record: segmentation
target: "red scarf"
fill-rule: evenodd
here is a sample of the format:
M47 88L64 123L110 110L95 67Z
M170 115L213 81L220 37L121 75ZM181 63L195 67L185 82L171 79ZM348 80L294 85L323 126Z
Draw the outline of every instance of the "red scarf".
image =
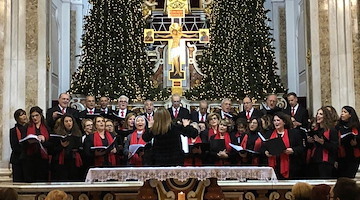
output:
M45 137L45 141L47 141L49 139L49 135L48 131L46 127L43 123L41 123L39 128L40 130L40 135L42 135ZM35 150L39 148L39 147L37 143L32 143L34 144L29 144L29 148L27 150L27 154L30 155L34 154L37 150ZM30 123L30 124L27 129L27 135L36 135L36 127L34 123ZM44 149L40 148L41 157L44 159L48 159L49 157L47 153L46 149Z
M81 167L83 165L81 157L79 153L80 152L75 151L77 152L73 152L73 156L75 159L75 166L77 167ZM64 163L65 157L65 150L63 147L63 151L62 149L59 155L59 165L64 165L65 161Z
M141 135L140 138L137 138L137 132L142 130L136 130L131 134L130 143L130 145L137 144L141 144L145 145L147 143L142 139ZM135 153L131 158L130 157L129 163L135 166L143 166L142 157L139 156L139 155ZM145 132L144 131L144 130L141 131Z
M289 155L284 153L281 153L280 156L280 174L285 178L289 178L290 159ZM288 130L286 129L285 128L284 133L282 139L284 143L286 148L290 148L290 143L289 139ZM269 166L275 168L277 165L276 160L276 156L271 156L273 157L269 157L268 160ZM277 132L278 131L274 130L270 138L271 139L276 138L277 136Z
M309 162L312 157L313 157L317 147L316 146L315 144L314 144L312 149L308 149L307 154L307 162ZM322 157L322 161L324 162L328 162L329 160L329 154L328 150L323 148L322 153L323 153ZM323 135L328 141L330 138L330 129L329 129L325 131L324 131Z
M100 136L99 132L96 131L94 134L94 146L104 146L102 142L102 140ZM114 166L115 164L116 166L116 159L114 154L110 152L107 154L110 165ZM95 157L95 166L103 166L104 158L105 154L104 156L99 156ZM109 132L105 131L105 138L107 139L109 146L113 141L114 140L113 138Z
M217 126L217 129L215 130L213 128L210 128L208 132L208 139L212 138L211 137L211 136L216 135L217 132L218 133L219 131ZM216 132L215 134L215 132L216 130Z
M185 157L184 162L184 166L202 166L202 161L199 157L193 156L191 157ZM202 143L202 141L200 137L201 136L197 136L194 141L192 138L188 138L188 144L190 145L199 144L197 143ZM190 152L189 152L190 154L192 153Z
M18 127L16 127L16 129L17 139L20 140L22 139L22 136L20 135L22 135Z
M230 135L226 132L225 132L223 136L224 136L224 139L226 151L228 154L231 150L231 146L228 144L231 143ZM228 159L220 159L214 163L216 164L214 165L219 166L227 165L229 164ZM214 139L220 139L220 133L219 133L215 135Z
M262 145L262 141L260 137L258 137L255 141L254 149L253 150L257 152L259 152L260 149ZM245 135L242 141L241 142L241 146L245 149L249 149L247 148L248 134L245 134ZM254 166L258 166L259 164L259 157L254 157L252 161L252 163Z
M231 141L229 133L225 132L223 135L224 137L225 145L227 153L229 153L231 150L232 149L230 145L228 144L232 142ZM214 138L215 139L220 139L220 133L218 134L216 134Z
M343 158L346 157L346 153L345 148L341 143L341 134L339 131L339 141L340 139L339 145L340 143L339 148L339 157ZM358 147L354 147L353 149L354 157L358 158L359 156L360 158L360 148ZM357 135L358 137L358 129L354 128L353 127L352 131L356 137Z

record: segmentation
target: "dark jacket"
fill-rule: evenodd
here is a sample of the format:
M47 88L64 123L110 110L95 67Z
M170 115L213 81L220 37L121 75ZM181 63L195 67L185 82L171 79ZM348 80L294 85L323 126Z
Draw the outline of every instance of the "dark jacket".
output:
M183 165L184 155L182 149L180 135L182 135L194 138L199 134L196 129L189 125L189 126L184 127L178 124L172 124L168 132L162 135L154 135L151 131L147 130L142 136L144 141L149 142L154 138L154 141L152 149L154 165L161 166L176 166Z

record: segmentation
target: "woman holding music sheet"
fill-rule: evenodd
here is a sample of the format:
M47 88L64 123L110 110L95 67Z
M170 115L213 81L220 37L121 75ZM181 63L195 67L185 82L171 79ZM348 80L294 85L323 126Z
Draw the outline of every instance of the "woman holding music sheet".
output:
M182 135L193 138L197 136L197 130L190 125L190 119L183 119L180 121L172 122L171 116L168 110L162 107L155 112L153 120L150 120L148 125L150 129L144 133L142 137L145 142L150 142L153 138L153 145L152 149L153 159L154 164L158 166L178 166L183 165L184 160L183 150L182 152L180 135Z
M117 151L116 146L114 140L114 136L105 130L105 118L101 116L96 116L94 119L95 128L95 132L87 137L86 138L84 144L84 150L87 157L92 161L94 166L116 166L116 159L115 154Z
M143 162L144 148L141 148L142 147L140 146L145 147L146 143L142 138L142 136L145 131L146 123L146 119L144 115L140 115L135 118L135 125L136 129L131 134L127 136L127 140L125 140L124 150L124 154L129 158L129 164L133 166L143 166ZM134 147L136 146L141 147L139 148L134 148L137 150L133 151L129 151L130 146Z
M308 133L307 140L308 143L307 148L307 159L309 166L308 172L311 177L320 178L329 178L333 177L334 165L338 152L338 133L334 126L335 126L330 111L326 107L322 107L317 111L316 118L316 125L315 129Z
M283 144L276 147L272 146L267 146L267 140L264 144L267 150L265 150L265 154L268 158L268 166L273 167L279 179L286 179L299 177L301 169L302 157L304 150L300 134L297 129L292 129L292 122L289 115L285 114L281 112L279 112L274 115L273 120L274 129L270 136L270 140L272 139L281 138L280 142ZM283 149L278 149L280 153L277 155L273 155L269 152L276 152L271 149L276 148L280 148L281 145Z
M354 108L349 106L344 106L342 109L339 122L336 128L339 132L341 136L339 149L338 168L338 177L345 177L354 178L356 174L359 167L360 159L360 139L359 135L360 125L359 119L356 112Z
M130 113L127 114L124 120L124 122L122 126L119 130L115 131L117 132L118 144L119 144L118 148L118 151L116 155L116 157L118 165L120 165L124 166L128 164L128 159L127 154L124 153L124 146L128 136L129 135L134 132L135 128L135 117L136 117L135 113L130 112Z
M55 134L51 134L49 140L52 144L51 152L49 148L49 152L52 156L51 165L51 180L56 181L80 181L82 178L80 174L80 170L82 165L82 160L79 152L82 145L81 140L81 132L73 116L68 114L64 114L60 119L60 126L54 129Z
M210 163L215 165L217 166L230 165L230 157L231 147L229 143L231 143L231 140L230 135L228 132L228 130L231 125L230 121L229 121L225 119L221 119L219 122L219 130L217 134L211 136L209 141L210 145L210 150L208 158Z
M22 150L22 146L19 142L19 140L25 137L27 133L26 134L27 128L27 124L28 120L26 115L26 111L22 109L17 109L14 114L14 118L16 122L16 123L14 127L10 129L10 143L12 151L11 153L10 162L12 165L12 172L13 182L23 182L24 178L22 166L22 162L20 158Z
M246 152L248 151L239 152L241 163L242 165L246 165L259 166L260 162L260 152L262 145L263 142L260 137L258 133L262 133L263 132L261 126L261 120L259 119L253 118L248 125L248 130L241 141L241 142L240 146L244 148L246 150L251 150L255 152Z
M48 163L48 156L47 149L51 143L48 142L49 138L49 134L48 129L45 124L45 120L43 115L43 111L40 107L36 106L30 109L30 117L29 124L27 128L27 136L37 136L33 138L26 140L22 142L23 146L23 151L22 156L24 159L24 163L23 167L24 177L26 182L41 182L48 181L49 170Z
M203 162L202 160L204 159L203 156L204 155L202 151L203 150L201 147L203 143L200 133L201 133L201 130L198 123L197 122L193 122L189 125L195 128L198 132L198 135L194 138L188 138L189 152L185 157L184 162L184 166L202 166Z

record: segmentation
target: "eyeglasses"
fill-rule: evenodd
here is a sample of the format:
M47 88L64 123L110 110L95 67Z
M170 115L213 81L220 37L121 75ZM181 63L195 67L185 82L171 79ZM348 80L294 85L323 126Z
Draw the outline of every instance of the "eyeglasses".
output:
M113 125L106 125L106 127L113 127Z
M127 103L127 101L118 101L121 103Z

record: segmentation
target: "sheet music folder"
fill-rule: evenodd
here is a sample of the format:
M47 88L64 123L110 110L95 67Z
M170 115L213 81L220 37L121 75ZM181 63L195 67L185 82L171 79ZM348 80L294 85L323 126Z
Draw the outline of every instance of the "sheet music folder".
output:
M271 155L276 156L280 155L286 148L286 147L281 137L277 137L277 138L270 139L265 141L264 144L265 148L268 150Z
M213 152L217 152L222 151L226 149L225 144L225 140L223 139L214 139L216 140L211 140L210 143L210 150Z

